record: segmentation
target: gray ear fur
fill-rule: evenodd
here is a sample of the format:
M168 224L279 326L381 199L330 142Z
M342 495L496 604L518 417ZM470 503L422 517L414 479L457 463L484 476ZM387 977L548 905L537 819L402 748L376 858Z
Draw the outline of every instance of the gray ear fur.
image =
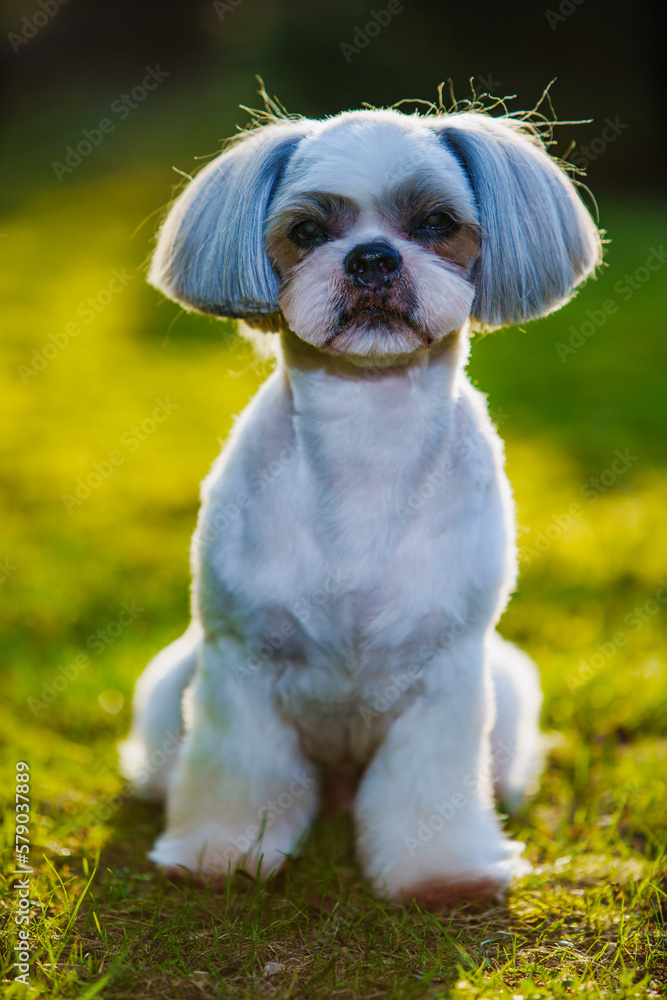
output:
M296 146L307 132L306 121L287 121L263 127L249 134L206 166L176 199L161 229L148 278L153 286L185 307L220 316L253 319L269 318L278 314L278 280L266 253L264 242L264 225L267 209L279 178Z
M459 160L466 171L477 201L482 232L481 256L476 265L476 293L471 312L471 318L484 328L495 328L543 316L558 308L571 297L575 287L592 273L601 260L600 233L580 199L573 184L540 143L529 137L519 122L494 118L478 113L459 113L433 120L432 126L440 138Z

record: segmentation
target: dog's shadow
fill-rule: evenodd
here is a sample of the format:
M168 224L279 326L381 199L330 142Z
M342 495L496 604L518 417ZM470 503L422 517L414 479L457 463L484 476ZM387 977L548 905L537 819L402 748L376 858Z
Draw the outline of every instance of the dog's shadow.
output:
M227 899L239 893L248 900L257 892L265 899L283 899L288 892L302 901L324 899L327 892L332 892L335 901L340 901L343 890L346 898L352 886L367 887L355 857L353 823L350 815L343 809L333 812L322 809L308 832L302 839L294 853L285 857L285 861L279 870L263 883L242 870L234 872L229 880L203 877L184 868L182 877L167 875L150 861L148 854L165 825L164 805L126 797L119 805L107 823L108 834L99 867L121 878L134 872L142 880L165 886L176 886L178 890L198 894L205 892L219 898L222 893Z
M241 870L232 873L229 879L206 878L184 869L181 877L166 874L148 858L148 853L164 827L164 809L162 804L129 798L123 800L108 822L108 836L99 866L111 880L126 885L138 881L163 894L201 900L204 896L213 901L223 899L228 907L236 902L245 906L255 901L278 905L288 899L299 909L308 910L314 907L326 914L342 907L381 907L388 912L408 910L418 915L421 909L413 903L388 903L376 897L361 871L355 852L355 832L351 815L346 808L331 809L324 804L307 834L302 839L294 853L286 856L281 869L263 882ZM469 903L446 912L445 916L458 913L469 915L490 912L488 905ZM495 914L508 912L507 903L499 903L492 908Z
M182 955L187 955L187 968L206 969L213 978L240 986L278 956L295 975L313 968L313 953L334 952L343 939L347 949L381 951L400 940L422 940L420 963L432 964L438 983L450 987L457 979L457 940L482 960L489 947L488 940L511 944L513 920L506 902L490 908L466 904L450 912L432 914L413 904L407 906L378 899L363 876L355 856L354 829L350 814L341 808L334 816L321 811L295 854L287 857L280 871L263 883L239 870L228 881L200 880L184 870L182 878L167 876L148 859L148 852L164 827L163 806L128 798L122 801L107 824L108 834L91 895L83 900L81 916L92 924L100 898L105 898L105 936L118 941L128 975L141 976L159 962L161 968L183 973Z

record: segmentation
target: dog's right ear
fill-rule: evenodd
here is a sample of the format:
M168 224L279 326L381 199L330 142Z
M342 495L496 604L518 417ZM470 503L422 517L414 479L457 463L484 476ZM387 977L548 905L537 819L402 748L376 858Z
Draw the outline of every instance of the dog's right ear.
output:
M278 280L267 255L264 242L265 217L275 188L295 148L308 131L309 122L303 120L272 124L253 130L205 167L188 185L174 203L161 229L148 278L154 287L187 308L223 317L269 320L279 314L278 298L279 290Z

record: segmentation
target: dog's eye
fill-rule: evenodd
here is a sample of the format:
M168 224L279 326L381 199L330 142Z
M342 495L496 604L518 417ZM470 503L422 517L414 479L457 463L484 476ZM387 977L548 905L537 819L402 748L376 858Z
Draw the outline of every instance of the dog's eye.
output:
M444 212L435 212L424 219L419 228L437 232L441 232L451 229L456 223L452 216Z
M290 234L291 239L301 245L306 246L316 241L327 237L327 235L322 227L315 220L305 220L294 227Z

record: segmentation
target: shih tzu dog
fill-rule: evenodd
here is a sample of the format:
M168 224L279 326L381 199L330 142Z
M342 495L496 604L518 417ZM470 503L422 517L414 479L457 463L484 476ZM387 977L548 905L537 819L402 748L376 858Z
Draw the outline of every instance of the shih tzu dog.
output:
M132 732L122 748L124 770L144 795L167 797L167 827L150 856L168 870L224 877L237 867L264 877L274 873L304 837L327 787L346 797L355 821L360 862L378 892L391 899L437 907L498 896L525 866L521 844L506 837L493 805L493 789L511 807L535 781L539 768L539 685L534 663L494 631L517 575L513 507L500 442L482 397L464 374L471 329L492 329L541 317L561 307L600 261L600 237L573 184L527 123L476 111L407 115L391 109L348 112L322 121L284 118L244 133L201 171L176 200L160 232L149 281L187 309L236 319L281 339L278 365L241 417L203 486L203 503L192 547L193 621L186 633L153 660L137 684ZM179 733L177 754L162 748Z

